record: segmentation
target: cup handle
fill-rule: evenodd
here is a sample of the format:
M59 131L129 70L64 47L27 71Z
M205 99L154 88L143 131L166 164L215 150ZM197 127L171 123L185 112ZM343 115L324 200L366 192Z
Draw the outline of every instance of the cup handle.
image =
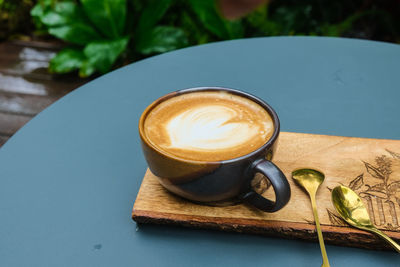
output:
M275 202L265 198L261 195L257 193L250 187L250 191L242 195L243 201L263 211L268 212L274 212L279 210L285 206L288 202L290 198L291 193L289 184L286 177L280 169L274 164L272 162L265 159L261 159L254 162L250 169L253 175L256 173L260 173L264 175L271 183L275 192Z

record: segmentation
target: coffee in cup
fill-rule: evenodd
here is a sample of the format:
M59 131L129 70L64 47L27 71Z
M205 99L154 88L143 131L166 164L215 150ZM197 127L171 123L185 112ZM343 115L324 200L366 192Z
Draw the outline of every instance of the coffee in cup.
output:
M144 132L149 142L156 147L166 153L184 159L198 161L216 161L227 160L243 156L259 148L270 139L274 131L272 118L263 107L247 98L224 91L210 91L206 92L194 92L177 96L166 100L153 108L144 121Z
M213 203L239 199L263 211L272 212L279 210L286 205L290 198L290 187L284 174L271 160L276 149L280 129L278 117L273 109L261 99L239 90L217 87L200 87L176 91L161 97L148 106L141 116L139 123L139 130L143 151L151 172L157 176L159 181L167 190L189 200L202 203ZM251 183L256 173L262 174L270 181L275 193L275 201L267 199L253 190Z

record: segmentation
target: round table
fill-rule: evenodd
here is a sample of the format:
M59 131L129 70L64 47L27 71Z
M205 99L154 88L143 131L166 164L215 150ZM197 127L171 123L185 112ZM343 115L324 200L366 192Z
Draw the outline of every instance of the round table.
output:
M400 139L399 107L400 101L400 46L386 43L347 39L306 37L280 37L237 40L210 44L180 50L143 60L98 78L64 97L32 120L0 149L0 266L256 266L319 266L322 262L318 244L300 241L166 226L138 225L131 219L131 209L147 166L141 152L137 128L140 114L153 100L170 91L197 86L222 86L240 89L261 97L274 107L281 119L281 131L288 131L347 136ZM400 258L395 252L384 252L327 245L327 252L332 266L399 266Z

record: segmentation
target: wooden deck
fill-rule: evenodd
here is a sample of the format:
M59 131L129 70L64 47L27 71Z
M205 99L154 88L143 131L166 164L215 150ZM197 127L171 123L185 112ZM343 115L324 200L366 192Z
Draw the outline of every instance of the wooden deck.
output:
M52 57L61 47L60 43L29 42L13 41L0 43L0 147L20 128L38 113L58 99L78 87L89 81L89 79L81 79L76 75L53 75L48 73L47 68Z

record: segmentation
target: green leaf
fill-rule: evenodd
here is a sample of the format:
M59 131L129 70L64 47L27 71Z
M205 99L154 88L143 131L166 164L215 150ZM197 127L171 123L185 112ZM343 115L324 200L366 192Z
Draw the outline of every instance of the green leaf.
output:
M42 21L42 18L46 12L50 11L52 7L53 0L45 0L41 1L38 1L35 6L31 9L30 13L32 17L34 23L37 29L45 29L45 26Z
M129 41L129 37L126 37L115 40L109 41L102 41L89 43L84 49L84 53L88 61L84 66L87 73L87 69L94 68L102 73L105 73L110 70L112 66L117 59L120 55L125 49ZM81 70L83 75L86 71Z
M154 1L149 1L147 5L142 12L136 30L136 34L140 36L145 34L151 31L151 30L164 15L170 6L171 6L172 0L158 0Z
M126 0L81 0L82 4L87 15L100 32L101 32L106 36L111 38L115 38L122 37L124 33L125 27L127 9Z
M85 16L85 15L76 3L72 2L59 2L54 5L54 8L44 13L41 18L42 23L49 27L55 26L59 26L70 23L77 22L83 22L88 23L88 21Z
M216 1L212 0L189 0L190 5L193 10L206 29L207 29L211 32L217 36L222 39L230 39L243 37L243 27L239 21L229 21L224 19L219 13L216 5Z
M203 23L204 27L216 35L221 38L227 38L229 34L226 29L225 24L220 15L217 13L215 1L213 0L189 0L190 5L193 10L196 14L200 21Z
M267 36L280 35L282 27L282 24L272 20L268 18L269 6L268 4L264 4L259 7L243 19L253 28L253 32L252 37L259 36Z
M41 17L44 13L44 6L42 4L38 3L31 9L30 13L32 17Z
M229 36L230 39L244 38L244 28L241 22L242 21L236 20L234 21L225 21L225 25L227 29Z
M158 26L152 30L148 38L142 39L140 44L137 46L137 50L142 53L146 55L156 53L161 53L169 51L187 46L188 42L185 33L182 29L174 27L168 26Z
M322 34L326 36L340 36L344 34L347 31L352 28L353 24L362 17L372 15L370 14L375 14L375 10L365 10L367 11L357 12L349 16L344 20L337 24L325 24L320 27L321 31Z
M84 61L79 71L79 76L82 77L88 77L93 74L96 70L95 66L87 60L85 61Z
M75 22L79 22L86 23L90 24L83 11L75 2L58 2L52 3L52 1L46 1L42 4L37 4L31 11L31 15L34 17L38 17L42 23L49 27L57 26L61 26L70 23Z
M30 13L32 17L38 17L40 18L46 12L51 9L51 8L53 1L54 0L45 0L43 1L38 1L34 7L32 8Z
M209 33L202 28L193 18L188 12L184 11L181 15L180 17L180 21L179 25L183 28L188 36L189 43L192 44L203 44L209 42L211 37Z
M251 26L258 28L262 28L268 18L268 6L267 4L263 4L252 12L246 16L246 20L248 21Z
M55 36L60 39L74 44L83 45L87 44L93 41L97 41L102 39L101 37L91 26L84 23L76 22L78 23L73 23L58 27L52 27L48 30L50 34Z
M40 21L48 27L48 32L56 37L73 44L84 45L92 41L97 41L103 39L92 26L83 11L75 2L57 2L50 6L45 6L50 3L44 2L48 4L43 7L38 4L32 11L35 15L39 17Z
M49 68L50 72L59 73L65 73L70 72L81 67L85 59L85 57L82 51L74 49L68 48L67 48L57 53L57 55L51 59Z

